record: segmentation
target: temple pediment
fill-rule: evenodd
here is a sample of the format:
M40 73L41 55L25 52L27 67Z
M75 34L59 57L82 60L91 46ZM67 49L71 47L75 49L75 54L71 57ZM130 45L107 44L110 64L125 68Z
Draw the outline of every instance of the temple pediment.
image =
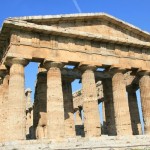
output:
M18 18L11 18L14 20L26 21L27 22L36 24L41 25L51 26L52 27L68 29L75 31L80 31L93 34L104 36L115 37L120 38L127 39L130 41L132 40L137 42L141 41L146 42L150 41L150 34L147 32L143 31L140 29L130 24L116 18L107 14L103 13L93 13L89 14L77 14L63 15L43 16L22 17Z
M0 117L1 123L0 142L13 142L18 140L22 143L30 139L35 139L38 144L45 139L49 146L48 147L52 148L52 143L64 141L74 143L73 138L77 143L73 149L84 147L86 150L86 145L82 146L78 142L78 136L81 136L82 143L86 144L86 139L88 140L87 144L93 149L89 141L94 140L105 141L105 145L100 148L106 148L105 136L100 135L115 136L113 142L117 141L123 145L132 148L133 144L129 141L125 141L125 145L121 142L126 138L131 137L134 142L144 133L147 139L150 134L150 101L149 103L150 95L150 34L131 25L106 14L101 14L90 14L47 16L12 18L5 20L0 33L0 108L1 112ZM25 91L25 67L31 62L37 63L39 67L36 82L34 100L34 104L32 108L30 98L31 90ZM78 81L82 83L82 90L77 92L72 96L72 81ZM140 90L141 105L137 105L137 99L136 92ZM144 126L142 126L139 110L142 111ZM73 148L67 143L65 147L69 149ZM147 147L150 141L142 143ZM0 147L5 148L6 143L2 143ZM33 145L35 141L26 143ZM115 144L117 149L122 147ZM30 75L34 71L30 69ZM98 103L102 104L99 108ZM30 81L33 79L29 76ZM25 103L25 95L26 97L26 106ZM112 141L112 137L108 140ZM99 149L97 145L95 149ZM20 149L14 146L13 148ZM144 135L140 141L143 140ZM114 142L109 148L113 146Z

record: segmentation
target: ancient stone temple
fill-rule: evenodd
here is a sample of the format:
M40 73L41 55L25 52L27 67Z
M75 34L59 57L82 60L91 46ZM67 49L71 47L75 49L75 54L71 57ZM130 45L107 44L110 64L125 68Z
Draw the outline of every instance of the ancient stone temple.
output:
M141 148L150 148L150 34L136 27L104 13L97 13L93 14L80 14L41 16L35 16L12 18L5 19L0 32L0 132L0 149L39 149L43 148L48 149L97 149L118 148L123 149L128 147ZM31 92L30 88L25 91L25 77L24 68L31 62L37 62L39 65L35 89L34 104L31 103ZM82 90L72 94L72 82L78 78L82 84ZM141 107L144 124L142 129L142 124L140 119L136 91L140 89ZM102 104L102 112L99 111L99 104Z

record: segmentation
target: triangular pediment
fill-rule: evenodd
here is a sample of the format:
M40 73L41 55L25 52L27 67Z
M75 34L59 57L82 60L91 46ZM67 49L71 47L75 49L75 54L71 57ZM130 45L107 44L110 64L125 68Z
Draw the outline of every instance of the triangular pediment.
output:
M80 31L88 33L110 37L120 38L127 39L130 41L139 42L139 41L148 42L150 41L150 34L147 32L143 31L140 29L134 26L116 18L107 14L103 13L89 13L85 14L76 14L62 15L34 16L29 17L11 18L21 20L40 25L52 26L53 27L69 29L76 31Z

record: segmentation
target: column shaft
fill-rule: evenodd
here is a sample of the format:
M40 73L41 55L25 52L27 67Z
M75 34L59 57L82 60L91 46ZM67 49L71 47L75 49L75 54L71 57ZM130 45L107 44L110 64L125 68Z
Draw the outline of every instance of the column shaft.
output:
M47 74L47 122L48 138L53 138L55 137L56 139L63 138L64 136L64 112L63 97L62 86L61 71L59 67L56 65L60 65L56 63L52 63L48 62L44 65L47 65L47 68L49 68Z
M3 123L3 89L2 78L0 78L0 122L2 122L2 124L0 126L0 142L4 141L3 140L3 133L4 135L3 130L3 126L4 128Z
M102 81L103 85L104 99L105 112L106 120L107 131L108 135L116 135L116 127L115 122L114 107L113 100L112 85L112 80L110 79L105 79Z
M137 101L136 91L134 89L130 89L133 87L131 87L128 92L129 109L130 112L131 122L133 135L138 135L142 134L142 130L140 120L139 111Z
M82 86L83 102L84 120L84 128L85 136L89 137L100 136L101 134L100 116L99 114L98 103L97 92L96 87L95 78L93 70L89 69L87 69L82 75Z
M37 122L36 133L36 137L37 139L46 138L47 136L47 130L46 132L47 126L47 75L45 71L43 72L39 72L38 75L37 79L36 92L36 99L38 102L38 109L37 116L34 117L37 117Z
M117 135L130 135L132 134L131 125L131 121L129 112L128 99L127 100L126 86L124 80L124 75L120 72L118 72L114 74L112 80L113 97L114 107L115 120L116 126Z
M9 111L8 106L9 106L8 95L8 88L9 84L8 86L9 79L9 75L6 75L3 80L3 86L2 84L3 88L2 92L3 90L2 94L3 93L2 97L3 95L2 102L2 110L1 108L2 112L1 114L2 116L2 130L1 130L3 133L2 137L1 135L2 141L7 141L7 138L9 137L7 137L9 133L8 122L8 109Z
M148 134L149 136L150 132L150 77L148 75L144 75L140 80L139 84L140 88L141 102L143 115L144 123L144 134Z
M10 73L9 88L9 92L8 96L9 104L8 118L9 122L9 139L12 140L21 140L26 139L25 133L26 121L26 116L25 112L26 108L25 97L24 80L24 66L21 64L12 64L12 65L10 69Z
M74 137L75 135L75 131L74 116L73 101L72 92L71 81L67 81L67 79L63 80L63 90L64 106L64 111L65 127L65 137Z

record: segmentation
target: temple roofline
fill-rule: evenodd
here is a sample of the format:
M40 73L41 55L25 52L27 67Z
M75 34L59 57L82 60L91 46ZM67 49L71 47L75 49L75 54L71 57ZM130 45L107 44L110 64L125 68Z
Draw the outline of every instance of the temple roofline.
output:
M113 16L106 13L81 13L79 14L67 14L53 15L37 16L32 16L16 17L9 18L6 20L17 20L31 22L36 22L47 21L51 22L60 21L67 21L77 19L75 20L86 19L91 19L95 18L100 19L104 19L112 22L113 23L114 23L122 27L124 27L129 30L131 30L136 33L138 34L142 34L142 33L148 36L150 36L150 33L146 31L144 31L141 29L131 24L124 21Z

